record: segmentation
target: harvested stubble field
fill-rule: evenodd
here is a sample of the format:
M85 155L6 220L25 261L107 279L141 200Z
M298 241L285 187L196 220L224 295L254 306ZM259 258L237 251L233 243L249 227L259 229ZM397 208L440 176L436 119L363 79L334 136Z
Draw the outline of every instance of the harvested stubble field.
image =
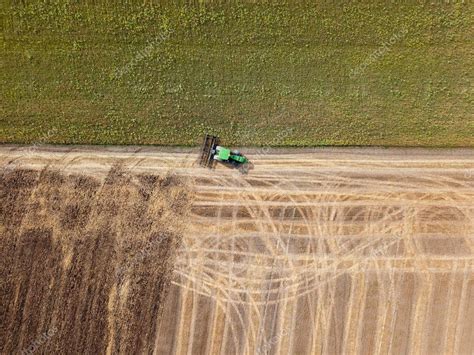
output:
M40 170L47 166L72 174L81 172L102 180L118 162L134 175L149 174L164 176L170 169L193 185L194 193L181 244L176 255L172 283L161 314L156 324L155 353L205 353L238 354L288 353L363 354L381 353L402 354L471 354L474 348L474 194L474 155L472 150L323 149L287 151L265 149L249 151L255 168L246 176L221 168L211 171L194 166L195 151L146 148L27 148L3 146L0 150L0 164ZM161 261L154 258L148 262L147 271L161 267ZM40 319L45 323L49 316L43 311ZM126 239L131 243L135 237L131 233Z
M187 207L186 186L176 177L151 175L129 176L115 167L101 180L81 174L66 175L56 170L32 170L20 169L3 169L0 184L0 229L1 233L0 246L0 354L27 353L82 353L87 354L149 352L153 349L157 333L157 322L170 281L176 248L180 241L179 221Z

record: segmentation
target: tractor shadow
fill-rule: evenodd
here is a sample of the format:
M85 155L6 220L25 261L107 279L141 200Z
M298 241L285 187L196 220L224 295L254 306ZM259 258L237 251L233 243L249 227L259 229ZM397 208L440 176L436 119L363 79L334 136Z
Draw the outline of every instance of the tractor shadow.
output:
M243 175L248 175L250 171L254 169L254 164L250 162L248 162L236 168L240 171L240 173Z

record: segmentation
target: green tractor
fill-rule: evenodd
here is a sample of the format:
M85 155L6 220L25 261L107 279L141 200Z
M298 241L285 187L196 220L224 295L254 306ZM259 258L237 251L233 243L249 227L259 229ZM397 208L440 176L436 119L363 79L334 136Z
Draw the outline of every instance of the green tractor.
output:
M229 149L219 145L219 138L216 136L208 135L206 134L204 138L203 144L201 150L200 161L200 165L206 167L212 168L215 162L219 162L229 167L238 168L243 174L248 172L249 160L238 151Z

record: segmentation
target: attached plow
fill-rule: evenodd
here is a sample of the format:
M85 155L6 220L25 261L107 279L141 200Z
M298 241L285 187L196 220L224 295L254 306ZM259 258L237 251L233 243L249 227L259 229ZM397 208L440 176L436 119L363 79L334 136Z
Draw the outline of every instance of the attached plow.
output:
M209 168L213 167L216 161L221 163L229 167L237 168L243 173L248 173L249 163L248 159L244 156L238 151L223 147L219 145L219 138L216 136L206 134L202 145L201 150L199 161L201 166Z

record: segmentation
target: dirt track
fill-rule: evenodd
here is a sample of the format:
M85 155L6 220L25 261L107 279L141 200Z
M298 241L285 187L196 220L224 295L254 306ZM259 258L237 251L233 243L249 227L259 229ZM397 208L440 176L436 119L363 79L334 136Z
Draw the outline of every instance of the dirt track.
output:
M191 216L176 263L173 285L165 306L155 352L269 353L446 353L469 354L474 348L474 174L474 150L454 150L326 149L297 151L253 150L249 156L256 166L246 177L224 167L211 171L194 166L195 151L161 151L157 149L28 148L4 147L0 148L0 163L38 168L48 164L72 172L79 171L100 177L105 175L112 165L120 161L134 173L174 171L193 179L196 193Z

